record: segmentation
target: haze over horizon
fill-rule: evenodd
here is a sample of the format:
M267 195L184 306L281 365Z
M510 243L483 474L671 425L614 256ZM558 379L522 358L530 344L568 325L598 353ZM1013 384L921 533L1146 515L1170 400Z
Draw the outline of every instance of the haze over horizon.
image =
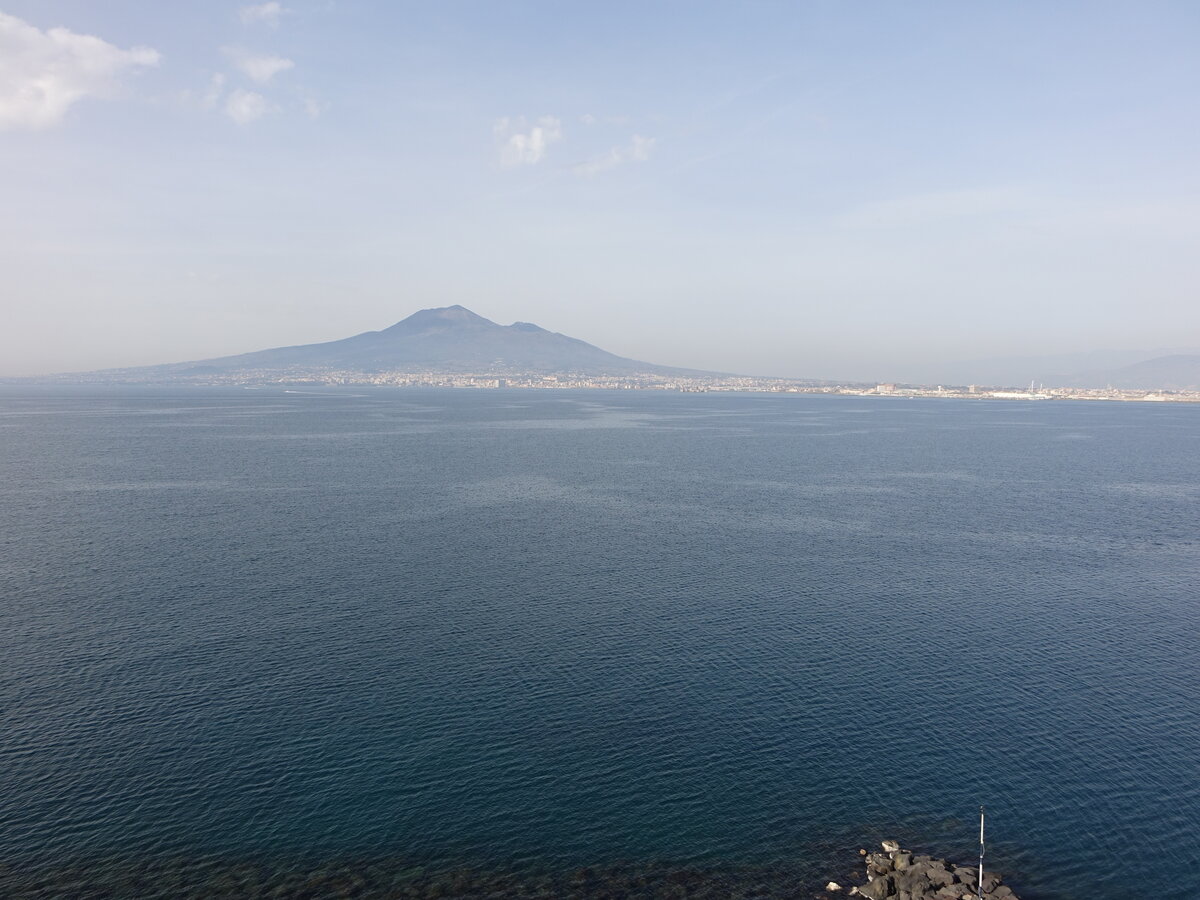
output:
M1028 355L1169 350L1199 347L1200 203L1196 158L1200 64L1194 52L1200 9L1183 2L1036 5L622 4L570 9L547 3L428 5L316 0L241 4L0 0L0 286L6 325L0 332L2 377L177 362L336 339L388 326L423 308L461 304L495 322L529 321L621 355L669 366L797 377L930 381L953 378L952 361Z

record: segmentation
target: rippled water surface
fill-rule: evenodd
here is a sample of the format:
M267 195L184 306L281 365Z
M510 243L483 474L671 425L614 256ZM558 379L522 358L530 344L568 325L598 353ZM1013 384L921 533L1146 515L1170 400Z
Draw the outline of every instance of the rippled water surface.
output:
M9 894L56 897L114 883L118 895L250 889L316 878L359 878L388 890L442 871L491 882L485 893L562 893L597 873L633 884L687 876L809 889L857 847L893 834L924 850L970 859L978 803L991 809L993 861L1028 898L1190 897L1200 862L1200 406L997 402L631 392L4 389L0 396L0 889Z

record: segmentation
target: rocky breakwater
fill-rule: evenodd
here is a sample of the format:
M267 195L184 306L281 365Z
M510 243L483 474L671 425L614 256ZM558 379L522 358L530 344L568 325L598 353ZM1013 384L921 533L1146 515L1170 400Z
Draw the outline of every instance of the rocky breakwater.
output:
M925 855L917 855L902 849L896 841L883 841L883 852L869 853L865 850L858 851L865 857L866 879L862 884L842 886L832 880L818 896L824 900L849 896L863 897L867 900L974 900L981 897L985 900L1019 900L1011 888L1002 884L999 874L985 870L980 884L978 865L957 865Z

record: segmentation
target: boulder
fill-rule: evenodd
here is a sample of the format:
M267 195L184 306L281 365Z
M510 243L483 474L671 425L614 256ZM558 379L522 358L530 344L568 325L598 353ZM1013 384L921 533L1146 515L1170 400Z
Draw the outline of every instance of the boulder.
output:
M893 876L897 890L909 892L913 896L922 896L933 889L935 885L923 870L915 868L911 868L897 873Z
M900 846L898 842L893 840L884 840L881 845L884 852L887 853L893 853L900 850Z
M890 876L882 876L876 878L867 884L859 887L859 894L869 900L884 900L895 895L895 890Z
M905 852L897 852L892 857L892 863L895 870L899 871L908 868L912 861L912 855Z
M946 887L952 885L955 881L955 873L952 873L944 868L937 868L932 866L922 867L922 871L933 885Z
M892 862L888 857L881 854L873 854L868 857L866 869L869 875L884 875L890 873L893 869Z
M829 892L837 892L842 890L841 886L837 882L831 881L825 886L825 890Z

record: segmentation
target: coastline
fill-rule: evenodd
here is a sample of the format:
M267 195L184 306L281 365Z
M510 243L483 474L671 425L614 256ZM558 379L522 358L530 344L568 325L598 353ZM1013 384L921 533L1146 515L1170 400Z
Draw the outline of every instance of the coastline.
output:
M938 386L883 383L877 384L731 376L718 378L673 378L655 375L635 376L609 376L476 373L299 371L281 374L244 372L164 379L145 378L120 370L106 372L27 377L0 377L0 387L92 387L296 389L385 388L538 391L575 390L644 391L664 393L758 393L823 396L1014 401L1066 401L1168 403L1200 403L1200 390L1046 387L1031 389L995 386Z

